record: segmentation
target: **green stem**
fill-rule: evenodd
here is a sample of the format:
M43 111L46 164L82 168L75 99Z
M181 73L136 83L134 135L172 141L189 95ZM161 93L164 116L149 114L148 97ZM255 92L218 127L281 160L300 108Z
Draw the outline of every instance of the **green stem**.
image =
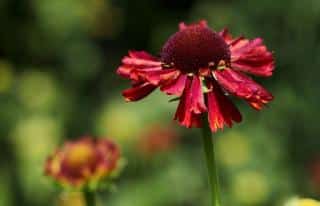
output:
M86 201L86 206L96 206L96 202L95 193L94 191L91 191L87 189L82 193L84 193L85 203Z
M202 123L203 123L202 130L202 135L207 166L208 172L209 181L209 185L211 189L211 194L212 206L220 206L220 197L219 184L217 168L214 151L214 147L212 135L208 122L206 115L204 115Z

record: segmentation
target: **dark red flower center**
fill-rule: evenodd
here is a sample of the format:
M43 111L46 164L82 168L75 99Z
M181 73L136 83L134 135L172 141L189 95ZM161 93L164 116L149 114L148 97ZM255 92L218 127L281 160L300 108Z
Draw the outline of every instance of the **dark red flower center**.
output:
M186 73L195 73L201 68L215 68L213 65L217 66L221 60L223 60L228 63L230 60L230 52L229 47L224 40L219 34L204 26L198 25L193 25L195 26L190 26L172 35L165 44L161 52L161 59L165 64L170 65L174 65L174 67Z

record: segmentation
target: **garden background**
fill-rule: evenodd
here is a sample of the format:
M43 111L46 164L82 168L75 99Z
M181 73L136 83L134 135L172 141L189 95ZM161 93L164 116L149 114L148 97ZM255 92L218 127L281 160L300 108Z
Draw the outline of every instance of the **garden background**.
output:
M86 135L112 138L121 145L127 164L111 191L100 195L102 205L115 206L190 206L209 205L207 179L199 130L182 128L172 121L177 102L168 103L169 97L157 92L137 104L124 102L120 92L129 86L128 82L117 76L115 70L129 49L146 50L157 55L168 36L176 31L180 21L191 22L206 19L211 27L218 31L227 26L234 35L244 35L250 38L261 36L270 50L274 51L276 62L276 71L270 79L257 78L274 94L275 99L264 111L256 112L240 101L236 101L244 115L244 121L240 124L215 134L224 206L243 205L261 206L280 205L289 198L296 196L320 198L320 150L319 125L320 27L320 0L281 0L277 1L265 0L215 0L186 0L182 1L164 0L8 0L0 0L0 206L30 206L57 205L58 189L49 179L43 176L43 165L48 154L64 141Z

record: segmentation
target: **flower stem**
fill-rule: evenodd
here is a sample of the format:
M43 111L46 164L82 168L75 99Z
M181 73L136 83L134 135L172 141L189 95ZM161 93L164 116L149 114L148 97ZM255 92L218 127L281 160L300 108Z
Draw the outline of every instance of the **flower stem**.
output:
M217 168L215 157L214 147L212 135L208 122L206 115L205 116L204 114L202 124L203 122L202 129L202 135L207 166L208 172L209 185L211 189L211 194L212 206L220 206L220 195L219 182Z
M88 189L87 189L82 193L84 193L84 197L86 205L87 206L96 206L96 203L95 192Z

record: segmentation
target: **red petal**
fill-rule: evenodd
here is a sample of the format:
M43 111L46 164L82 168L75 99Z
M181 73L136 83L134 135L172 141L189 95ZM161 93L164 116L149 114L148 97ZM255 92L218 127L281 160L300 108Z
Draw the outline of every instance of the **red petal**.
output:
M122 62L123 64L117 69L117 73L121 76L128 79L132 80L132 88L123 91L123 95L127 101L136 101L146 96L152 92L158 85L152 85L149 81L152 77L155 78L158 71L162 71L161 62L151 55L146 52L142 51L129 51L129 55L123 58ZM150 79L147 79L148 76Z
M123 91L123 93L122 93L126 100L127 101L136 101L141 99L147 96L148 95L158 87L156 86L155 86L147 82L146 83L142 83L134 86L134 87Z
M263 43L263 40L260 38L258 38L251 40L246 39L242 37L236 38L234 39L226 28L219 33L230 46L231 56L231 64L233 69L253 74L259 76L263 76L267 77L272 75L274 68L274 59L272 54L266 47Z
M231 49L232 50L232 54L233 58L235 58L242 55L244 53L246 53L250 51L254 48L258 46L262 45L263 40L260 38L255 38L257 39L250 40L246 39L242 39L242 40L235 43L234 44Z
M138 81L145 80L145 78L146 74L151 73L151 74L156 71L161 71L162 69L162 67L148 67L142 68L136 67L132 65L122 65L124 66L120 66L117 71L117 74L123 77L131 80Z
M202 90L202 84L200 78L195 76L193 79L192 84L190 90L190 99L192 100L191 103L191 111L198 114L206 111L206 106L204 100L204 96Z
M129 51L129 56L132 58L144 59L154 61L158 61L157 58L144 51Z
M223 93L219 87L216 82L209 82L208 86L211 90L211 92L207 93L208 111L208 118L210 126L212 132L216 132L219 129L223 129L224 125L226 125L230 127L232 127L233 121L237 122L241 122L242 118L240 113L236 107L234 105Z
M175 120L178 120L180 124L185 126L189 128L190 127L196 127L201 125L201 113L205 112L206 111L206 107L204 101L204 97L202 91L201 80L196 76L192 77L187 77L185 88L180 101L178 107L175 117Z
M126 65L121 65L123 66L118 67L117 72L117 74L125 78L129 78L130 76L131 71L135 68L134 67Z
M159 61L154 57L147 53L143 51L129 51L129 55L124 57L122 60L122 64L117 70L117 74L121 75L122 77L129 78L132 74L133 73L137 73L133 75L139 75L139 72L146 71L150 71L157 70L161 69L161 62Z
M173 81L174 80L179 76L180 72L179 70L175 69L163 69L160 67L159 69L151 71L147 71L141 72L141 77L142 77L146 80L155 85L158 85L161 81L161 85L162 84Z
M251 41L246 39L239 40L230 46L232 63L231 64L234 69L245 72L260 76L271 76L273 72L274 68L274 61L272 53L268 51L261 38L257 38Z
M187 78L187 75L180 75L175 81L171 82L168 84L161 87L160 89L169 95L174 95L181 96L185 87Z
M122 61L123 64L133 65L140 66L148 67L152 67L155 66L153 67L161 66L161 62L157 61L148 60L146 59L136 58L128 57L124 57Z
M246 100L252 107L258 110L262 109L262 107L273 99L273 98L272 94L265 89L260 85L255 82L249 77L238 71L234 71L230 69L225 69L223 70L216 70L214 73L217 80L222 87L228 92L240 98L242 98Z

